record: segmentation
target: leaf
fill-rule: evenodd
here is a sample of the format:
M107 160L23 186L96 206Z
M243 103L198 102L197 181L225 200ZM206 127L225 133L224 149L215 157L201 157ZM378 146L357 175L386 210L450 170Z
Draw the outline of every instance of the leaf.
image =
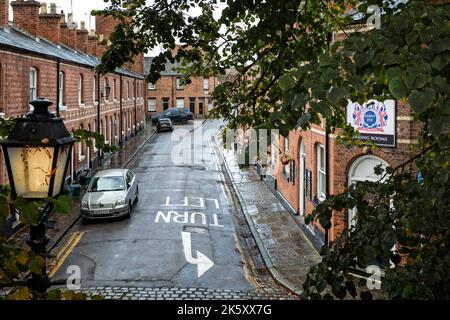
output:
M327 53L323 54L319 57L319 66L322 67L326 67L330 65L331 63L331 58L329 54Z
M62 195L61 194L54 202L55 208L58 212L63 213L70 213L72 209L72 205L71 200L68 196Z
M431 64L432 67L437 70L440 71L445 68L450 61L450 54L446 53L443 53L436 56L435 57L432 61Z
M400 100L405 97L406 97L408 91L406 87L400 77L395 77L390 80L389 85L389 89L391 93L395 99Z
M20 219L22 223L30 225L33 225L37 223L40 215L39 209L36 203L27 200L19 197L13 203L14 207L18 209L20 213L19 214Z
M62 294L61 290L59 289L53 289L55 290L50 290L47 295L47 299L50 300L61 300Z
M306 113L304 114L298 119L296 127L301 127L308 123L311 119L311 115L310 113Z
M338 100L345 98L348 94L348 90L344 88L340 87L332 87L329 93L329 99L330 99L332 103L336 104L340 101Z
M407 299L411 298L414 292L414 288L412 284L408 283L404 288L402 292L402 298Z
M283 74L278 80L278 84L284 93L285 92L289 90L295 86L295 81L293 77L289 74Z
M435 96L435 91L431 89L424 92L415 90L409 95L408 100L408 101L412 108L415 112L419 113L423 112L430 107L434 100Z
M362 53L356 53L355 56L355 62L357 67L360 68L364 67L366 65L370 62L370 57L368 54Z
M325 103L322 100L321 102L312 104L312 109L316 112L320 113L321 114L325 117L327 117L331 115L331 110L329 106Z
M305 107L303 106L307 103L307 98L305 94L303 93L299 93L301 94L295 94L292 100L291 105L295 108Z
M13 293L12 293L7 296L7 300L31 300L31 293L29 289L25 287L18 287L14 289Z
M431 120L430 124L431 130L432 135L437 138L440 134L444 132L444 120L443 116L434 116Z
M438 93L450 95L450 86L447 81L444 77L438 75L431 80L431 87Z
M31 272L37 274L41 274L44 267L45 262L43 258L40 256L35 256L31 258L28 264L28 267Z

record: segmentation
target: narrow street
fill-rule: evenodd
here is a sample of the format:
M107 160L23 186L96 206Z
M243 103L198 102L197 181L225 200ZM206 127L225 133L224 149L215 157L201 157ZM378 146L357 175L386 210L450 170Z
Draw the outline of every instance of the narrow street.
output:
M74 265L81 269L81 289L115 298L145 298L158 297L157 292L164 292L163 298L282 298L290 298L286 291L277 285L267 273L257 271L256 265L260 259L254 251L250 252L246 242L239 240L243 228L238 224L239 218L210 142L210 136L216 133L223 123L219 121L209 121L202 125L200 121L176 126L176 130L183 130L183 136L191 138L195 158L202 151L202 159L183 164L172 162L172 151L178 142L173 140L170 132L157 134L149 141L129 164L128 168L136 173L139 185L139 201L134 205L131 218L92 222L84 226L79 221L68 234L58 250L59 263L52 272L52 280L64 284ZM208 133L204 135L195 134L199 130Z

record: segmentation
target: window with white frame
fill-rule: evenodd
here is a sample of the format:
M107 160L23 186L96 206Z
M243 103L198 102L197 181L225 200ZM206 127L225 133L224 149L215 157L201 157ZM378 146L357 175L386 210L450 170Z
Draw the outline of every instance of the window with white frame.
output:
M83 154L83 142L81 141L79 142L78 143L78 160L81 161L85 159L85 156Z
M113 79L113 84L111 88L111 95L114 101L115 99L116 101L116 90L115 92L116 86L116 79Z
M80 74L78 80L78 101L79 105L80 105L84 104L83 89L83 75Z
M92 144L94 153L98 151L96 144L96 139L94 138L92 138ZM93 127L95 132L97 132L97 120L94 120L94 127ZM98 133L102 133L100 132L102 131L98 132ZM101 131L101 128L100 129Z
M32 67L31 69L30 67L30 81L29 88L30 92L29 93L30 95L29 100L31 101L37 99L38 81L38 72L36 68Z
M209 89L209 80L208 78L204 78L203 81L203 85L204 91L208 91Z
M317 197L319 201L321 201L325 200L326 196L326 173L325 169L326 165L325 152L323 145L319 144L317 146Z
M156 99L154 98L149 98L148 101L148 111L151 112L156 112Z
M182 79L183 78L177 78L176 81L176 89L179 90L180 90L184 89L184 85Z
M286 179L290 180L290 163L287 163L283 168L283 173ZM288 155L289 153L289 137L285 137L287 138L284 138L284 153Z
M59 98L59 105L62 106L64 105L64 94L65 80L65 76L63 72L60 72L59 75L59 86L58 90Z
M93 101L96 102L98 101L97 96L97 77L95 76L93 76L93 91L92 93Z
M184 98L177 98L177 108L184 108Z

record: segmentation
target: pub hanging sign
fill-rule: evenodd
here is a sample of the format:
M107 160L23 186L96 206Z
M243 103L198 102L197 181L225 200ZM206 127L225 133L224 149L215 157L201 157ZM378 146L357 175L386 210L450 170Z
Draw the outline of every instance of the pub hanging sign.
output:
M355 139L365 141L371 142L379 146L388 147L396 147L396 107L395 100L388 100L382 101L374 100L370 100L361 105L357 102L349 102L346 112L347 116L347 123L351 124L359 133L359 135L354 136Z

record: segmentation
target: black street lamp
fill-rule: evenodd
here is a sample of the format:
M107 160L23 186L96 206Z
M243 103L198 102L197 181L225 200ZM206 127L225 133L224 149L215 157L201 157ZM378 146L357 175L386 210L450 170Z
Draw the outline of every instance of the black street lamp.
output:
M39 98L29 103L35 108L23 118L17 118L15 125L7 139L0 141L6 162L6 166L11 187L11 194L13 199L20 197L33 201L37 201L58 196L63 190L64 180L75 139L70 135L65 126L62 118L57 118L48 111L48 107L54 103L44 98ZM42 209L39 221L36 225L30 226L30 233L27 243L34 252L45 259L46 255L46 246L49 240L45 233L45 220L54 208L49 204ZM45 267L42 274L33 274L28 286L38 292L44 293L50 287Z

